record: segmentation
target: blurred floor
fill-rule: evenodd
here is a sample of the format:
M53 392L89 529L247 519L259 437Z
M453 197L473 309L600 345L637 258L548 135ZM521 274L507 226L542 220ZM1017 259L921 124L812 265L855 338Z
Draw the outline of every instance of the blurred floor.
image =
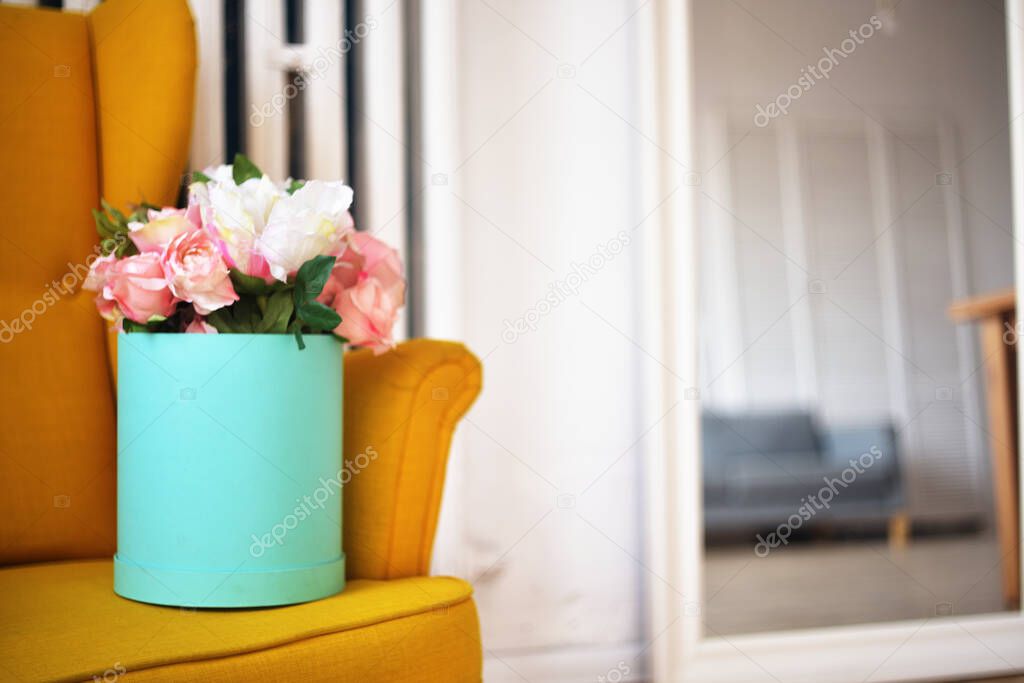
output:
M765 559L755 556L752 544L707 549L705 563L705 619L708 635L782 630L1002 611L997 540L986 533L913 539L903 551L891 551L884 540L796 543L773 550Z

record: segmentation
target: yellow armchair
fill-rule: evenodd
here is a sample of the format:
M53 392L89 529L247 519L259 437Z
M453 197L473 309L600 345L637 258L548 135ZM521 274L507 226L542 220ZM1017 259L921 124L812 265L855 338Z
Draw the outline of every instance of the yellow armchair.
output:
M482 673L479 628L470 585L456 578L427 577L451 434L481 388L480 363L459 344L416 339L381 357L362 350L347 355L345 365L345 454L356 454L373 445L379 458L349 481L344 492L344 539L349 581L343 594L307 604L260 610L182 610L133 602L113 594L111 557L115 549L116 462L115 393L107 362L104 325L80 286L95 239L88 213L101 196L120 206L142 197L157 204L173 203L187 159L195 65L194 31L185 0L108 0L88 15L0 6L0 59L5 65L0 92L0 134L6 157L0 168L0 205L5 219L0 229L0 354L2 417L0 440L0 675L18 680L194 680L479 681Z

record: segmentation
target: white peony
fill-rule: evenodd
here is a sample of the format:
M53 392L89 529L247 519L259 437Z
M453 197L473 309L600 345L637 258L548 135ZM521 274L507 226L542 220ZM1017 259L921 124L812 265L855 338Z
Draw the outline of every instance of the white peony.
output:
M247 274L264 277L268 274L265 262L256 251L256 244L276 203L285 196L265 175L260 178L252 178L237 186L230 176L230 166L223 166L212 170L211 181L207 183L194 183L190 188L190 203L199 207L202 226L215 238L222 253L229 264Z
M283 282L306 261L320 254L337 254L341 249L342 240L351 227L347 212L353 200L353 189L341 182L330 182L311 180L292 195L282 194L273 204L265 223L257 233L255 250L265 260L273 277Z

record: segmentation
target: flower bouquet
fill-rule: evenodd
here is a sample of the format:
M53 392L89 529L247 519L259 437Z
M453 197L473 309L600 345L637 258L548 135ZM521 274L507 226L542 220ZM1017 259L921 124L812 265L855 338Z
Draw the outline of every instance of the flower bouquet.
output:
M194 173L186 208L137 207L129 216L106 204L95 215L103 255L93 262L85 286L96 292L97 308L118 330L118 545L113 586L118 595L150 603L202 607L247 607L294 603L325 597L344 589L342 538L342 354L345 343L384 352L393 346L392 329L406 291L398 253L368 234L355 231L349 210L354 191L340 182L297 181L275 184L244 156L237 156L232 164Z
M354 345L371 347L379 353L393 346L391 332L399 309L404 303L405 283L398 253L369 234L356 232L349 210L353 197L352 189L340 182L297 181L275 184L243 155L237 155L233 164L194 173L186 209L158 208L144 203L129 217L103 201L103 212L93 210L103 255L92 263L84 288L99 292L95 300L100 313L125 332L246 333L293 333L302 349L304 333L329 332Z

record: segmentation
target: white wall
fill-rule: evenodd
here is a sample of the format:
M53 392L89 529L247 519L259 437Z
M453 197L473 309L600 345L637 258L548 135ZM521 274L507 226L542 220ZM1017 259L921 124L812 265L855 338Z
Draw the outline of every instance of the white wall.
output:
M569 295L536 321L536 327L510 343L504 323L524 316L550 293L550 284L569 279L623 231L630 236L652 208L639 205L638 157L647 141L637 131L636 23L629 18L642 2L532 3L468 0L456 3L457 154L445 188L457 213L462 253L460 335L484 361L484 392L462 426L443 510L436 570L459 571L474 582L487 657L486 681L520 680L517 671L533 680L594 680L623 662L636 672L632 658L642 646L642 544L639 471L645 427L639 424L639 370L649 359L634 345L637 250L630 244L587 276L576 295Z

